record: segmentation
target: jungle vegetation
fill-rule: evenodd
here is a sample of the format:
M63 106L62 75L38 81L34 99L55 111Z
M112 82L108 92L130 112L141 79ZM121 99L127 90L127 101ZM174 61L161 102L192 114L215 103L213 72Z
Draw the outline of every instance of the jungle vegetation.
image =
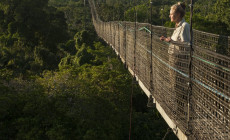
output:
M169 14L170 8L173 4L177 3L178 1L186 3L186 13L185 20L190 23L190 0L100 0L96 0L97 9L101 19L104 21L120 20L131 21L135 21L135 11L137 15L137 21L140 22L150 23L150 1L152 2L152 25L158 25L168 27L175 27L175 24L171 23L169 18ZM194 0L193 23L193 28L199 30L211 33L229 36L230 34L230 0Z
M5 140L19 139L28 140L43 140L47 139L56 140L65 140L69 139L86 140L117 140L128 139L129 135L130 96L132 87L132 77L124 67L110 47L97 36L91 21L91 16L88 2L84 3L83 0L0 0L0 107L0 139ZM156 109L150 109L146 107L147 101L147 97L137 85L134 85L133 99L132 124L132 138L140 140L162 139L166 132L168 127ZM177 139L171 132L167 139ZM127 9L126 14L129 14L131 9ZM107 21L106 15L102 15ZM144 2L146 1L140 1L140 5ZM110 5L104 5L105 8Z

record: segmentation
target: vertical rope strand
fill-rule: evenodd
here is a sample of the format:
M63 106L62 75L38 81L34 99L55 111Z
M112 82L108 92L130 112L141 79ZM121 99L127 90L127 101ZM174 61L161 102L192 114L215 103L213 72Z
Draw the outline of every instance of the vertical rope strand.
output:
M136 37L137 35L136 34L137 30L136 32L137 24L137 14L136 7L134 7L135 11L134 9L135 20L135 24L134 35L134 53L133 51L134 55L134 76L135 78L136 70Z
M193 35L192 24L193 8L193 0L191 0L191 4L190 7L191 5L190 14L190 38L191 36L190 45L190 56L189 60L190 58L189 63L189 80L188 87L189 85L188 89L189 88L187 100L188 100L188 105L187 120L187 135L190 135L191 134L190 129L190 97L192 93L192 63L193 57L192 59L193 51Z
M151 34L150 32L151 38L151 42L150 42L151 44L150 49L151 55L150 58L151 56L150 61L150 92L152 95L153 87L153 78L152 80L153 76L152 66L153 68L152 63L152 40L153 36L152 31L152 0L150 3L151 8L150 6L150 8L151 12L150 10L150 28Z

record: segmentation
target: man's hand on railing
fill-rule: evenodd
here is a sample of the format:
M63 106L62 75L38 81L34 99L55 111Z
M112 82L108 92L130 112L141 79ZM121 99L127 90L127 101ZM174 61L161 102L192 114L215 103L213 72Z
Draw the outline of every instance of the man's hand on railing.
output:
M171 38L169 37L165 38L167 37L161 36L160 39L162 41L170 42L171 40Z

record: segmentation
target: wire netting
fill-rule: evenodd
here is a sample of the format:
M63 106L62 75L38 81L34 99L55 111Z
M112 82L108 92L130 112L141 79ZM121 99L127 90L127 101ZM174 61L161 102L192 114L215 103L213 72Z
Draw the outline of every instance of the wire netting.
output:
M230 139L229 126L230 116L229 112L230 106L230 48L230 37L212 34L199 31L193 29L193 50L192 50L188 44L179 43L177 44L163 42L158 38L161 36L171 36L174 29L158 26L152 26L152 31L150 31L151 25L146 23L124 22L126 21L103 22L99 19L95 8L94 1L90 1L93 21L97 34L113 47L124 62L135 74L142 82L148 90L152 87L151 93L170 118L182 131L185 135L189 125L193 139L211 139L226 140ZM189 81L192 81L192 86L191 97L188 99ZM192 59L192 66L190 70L189 68L190 57ZM191 80L189 77L189 70L192 74ZM153 34L152 43L152 47L151 44L151 33ZM190 51L193 51L192 58L190 55ZM190 107L188 108L188 100L190 101ZM188 116L189 115L190 121L188 122ZM189 109L190 114L188 114L188 109Z

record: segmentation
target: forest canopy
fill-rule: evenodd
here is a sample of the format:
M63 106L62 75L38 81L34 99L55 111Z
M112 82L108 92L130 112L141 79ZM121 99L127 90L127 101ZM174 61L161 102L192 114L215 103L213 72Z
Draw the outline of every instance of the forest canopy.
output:
M132 139L161 140L167 131L168 126L157 111L158 110L146 107L147 97L137 85L132 83L133 78L124 67L111 48L97 36L91 20L90 8L88 2L83 0L0 0L0 107L0 138L4 140L13 139L68 139L91 140L111 139L113 140L128 139L129 135L130 109L130 101L133 100L132 123ZM175 27L168 18L170 7L179 0L152 0L153 6L152 11L150 11L150 5L149 0L95 0L98 12L102 21L135 21L135 11L137 14L137 22L150 22L150 12L153 14L152 24L168 27ZM193 21L195 29L222 35L230 36L230 0L195 0ZM190 8L188 7L190 0L185 0L187 7L185 19L189 22ZM172 140L177 138L172 133L166 138ZM134 87L132 99L129 97Z
M89 4L83 0L0 0L0 107L0 138L4 140L13 139L24 139L28 140L55 139L63 140L70 139L89 140L114 139L112 140L128 139L129 135L130 95L132 87L132 77L124 67L111 48L96 35L91 19ZM134 84L133 97L133 112L132 137L135 139L162 139L168 127L156 109L150 109L146 108L147 98L138 86ZM167 137L170 139L178 139L172 133Z
M230 36L230 16L229 18L230 12L230 0L194 0L193 24L194 28L195 29L207 32ZM115 0L117 1L109 0L96 0L97 9L101 19L104 21L109 21L116 20L114 21L122 20L131 21L135 21L135 10L137 14L137 22L143 22L150 23L150 0L138 0L134 1L126 0L125 1L121 0ZM152 24L157 25L169 27L174 27L175 25L170 22L169 15L170 7L176 3L181 0L151 0L152 4ZM190 0L183 0L186 4L186 14L185 18L187 22L190 22Z

